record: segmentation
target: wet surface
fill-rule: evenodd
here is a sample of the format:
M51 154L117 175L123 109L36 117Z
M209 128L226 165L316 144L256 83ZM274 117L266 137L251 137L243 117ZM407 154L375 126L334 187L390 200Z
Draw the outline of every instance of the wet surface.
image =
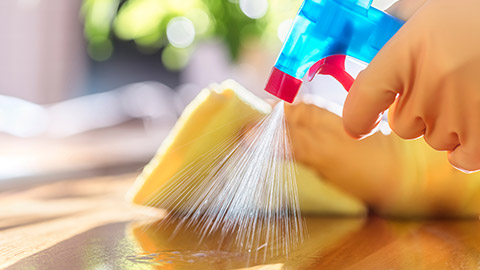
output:
M234 269L266 264L276 264L280 267L286 262L293 266L298 262L304 262L318 251L352 231L357 229L363 223L362 219L310 219L306 222L311 228L320 228L312 230L309 238L304 244L302 248L292 253L288 259L282 256L277 256L273 253L267 255L263 252L240 252L230 245L230 250L219 250L219 235L214 234L203 242L199 241L199 235L193 231L183 231L172 237L176 225L166 226L159 226L159 222L126 222L109 224L95 228L61 242L56 245L17 262L8 269L166 269Z
M257 269L267 265L271 269L480 269L480 220L389 220L376 217L360 218L329 218L323 217L305 218L309 237L297 248L293 250L285 257L275 250L275 242L257 243L257 248L246 252L244 247L235 246L235 234L222 235L215 232L201 242L199 234L192 229L186 229L174 234L177 224L160 225L159 217L166 217L163 211L134 207L124 201L125 191L130 185L135 176L127 175L121 177L102 177L50 183L15 192L4 193L0 200L0 268L15 269L196 269L234 269L250 267ZM67 198L62 194L95 194L95 196L74 196Z
M120 222L97 227L66 240L17 262L8 269L233 269L269 265L270 269L477 269L480 265L480 222L476 220L390 221L374 217L366 219L307 218L309 237L302 246L290 254L288 258L254 253L247 253L218 249L218 239L215 235L200 244L194 231L185 231L172 238L172 228L158 226L158 222Z
M226 262L240 264L248 258L245 254L216 250L183 250L181 251L161 251L154 253L141 253L137 255L133 255L127 256L127 259L133 262L168 267L169 264L175 267L175 268L202 267L206 268L213 264L222 264L222 262Z

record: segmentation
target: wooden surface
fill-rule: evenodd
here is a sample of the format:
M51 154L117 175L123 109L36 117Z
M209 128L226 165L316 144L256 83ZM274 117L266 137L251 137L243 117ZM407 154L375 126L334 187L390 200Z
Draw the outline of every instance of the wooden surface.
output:
M192 231L185 232L171 240L172 228L159 227L157 220L163 216L163 212L134 207L124 201L123 196L136 174L100 177L52 182L30 187L12 188L0 194L0 268L21 269L225 269L248 267L255 269L466 269L480 269L480 222L476 220L433 220L415 221L387 220L377 217L361 218L306 218L309 236L300 249L293 252L288 259L276 257L268 259L260 263L248 263L242 255L216 251L215 239L199 247L197 243L198 236Z
M124 192L133 179L133 175L124 176L84 179L55 182L28 188L14 188L0 193L0 269L17 261L48 248L67 239L99 226L111 223L132 220L136 215L136 211L123 200Z

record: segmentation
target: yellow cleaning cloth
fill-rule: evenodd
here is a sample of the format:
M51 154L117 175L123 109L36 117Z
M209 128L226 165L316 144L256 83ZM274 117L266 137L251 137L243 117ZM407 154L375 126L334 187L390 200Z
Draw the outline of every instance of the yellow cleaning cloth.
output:
M159 149L156 155L144 169L135 182L128 194L128 199L137 204L156 207L154 199L175 176L199 160L205 163L213 161L200 158L207 153L212 154L221 153L222 149L217 146L229 139L237 137L245 126L260 119L271 111L270 105L233 81L229 80L201 91L197 97L187 106L174 127ZM322 180L310 169L298 163L297 180L301 212L315 214L344 215L364 215L367 211L363 203ZM204 177L207 172L197 171L197 177L191 177L189 184L198 185L200 181L209 180ZM174 210L180 210L189 206L179 203Z

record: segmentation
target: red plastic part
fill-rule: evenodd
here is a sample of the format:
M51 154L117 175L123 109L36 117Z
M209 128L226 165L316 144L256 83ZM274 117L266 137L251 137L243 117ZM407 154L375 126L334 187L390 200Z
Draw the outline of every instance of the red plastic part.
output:
M279 98L287 102L292 103L298 93L301 86L302 82L301 80L287 74L274 67L270 75L269 79L265 88L266 91Z
M351 75L346 72L345 68L345 64L346 56L344 55L334 55L325 58L321 60L316 63L309 69L308 76L308 80L311 81L316 74L332 75L338 82L340 82L347 92L348 92L351 87L353 83L354 79Z

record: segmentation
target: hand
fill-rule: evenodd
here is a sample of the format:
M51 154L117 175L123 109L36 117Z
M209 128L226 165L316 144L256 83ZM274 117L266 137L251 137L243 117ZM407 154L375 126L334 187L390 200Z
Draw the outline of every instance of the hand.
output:
M414 216L424 217L431 216L449 216L476 217L480 212L480 173L472 174L464 174L452 168L441 153L433 150L422 140L409 141L403 140L394 134L386 136L378 132L363 140L356 140L345 134L342 123L342 119L338 116L313 104L299 103L285 106L285 113L296 160L314 170L326 180L348 193L365 202L377 213L385 215L409 217Z
M361 72L354 83L346 100L343 113L344 129L355 138L360 138L368 134L376 126L378 117L389 107L389 123L393 131L404 139L414 139L423 135L426 142L434 149L448 152L448 159L452 165L463 170L471 171L480 170L480 34L480 1L476 0L453 1L449 0L432 0L413 6L407 4L415 2L410 0L399 3L388 11L400 14L406 18L411 17L399 31L384 47L365 70ZM400 12L403 7L409 7L409 11Z
M356 140L348 136L344 131L341 118L325 109L312 104L300 103L292 105L285 105L285 111L286 119L291 139L295 160L311 168L324 178L332 182L342 190L374 206L385 205L393 197L398 190L393 190L390 194L384 191L389 190L392 183L400 183L403 173L398 151L402 150L392 145L389 137L378 134L361 141Z

